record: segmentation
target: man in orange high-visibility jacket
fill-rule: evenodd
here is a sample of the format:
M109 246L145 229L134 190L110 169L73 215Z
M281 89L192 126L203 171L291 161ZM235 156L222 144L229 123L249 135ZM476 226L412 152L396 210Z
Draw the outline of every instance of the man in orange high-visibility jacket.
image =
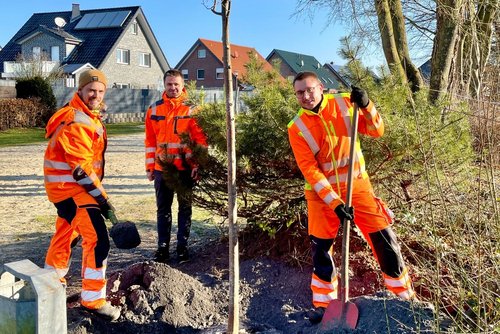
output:
M183 77L180 71L172 69L164 73L164 80L165 90L162 95L162 99L152 104L146 112L145 125L145 145L146 161L145 165L147 177L150 181L154 181L157 210L157 220L158 248L153 259L158 262L168 262L170 258L169 251L172 217L171 207L173 202L174 193L177 192L178 211L177 258L180 263L190 260L187 245L190 232L192 211L192 190L195 183L198 179L198 167L192 156L191 150L182 139L188 139L196 144L206 148L207 144L205 136L192 115L193 110L184 103L187 98ZM168 184L162 177L163 169L159 159L164 159L170 162L178 174L179 181L183 186L183 191L176 190L173 184Z
M315 309L309 312L309 320L314 323L321 321L325 309L332 300L337 298L338 282L337 274L332 258L332 246L341 222L345 219L353 220L363 234L380 266L386 286L391 291L404 299L412 299L414 295L407 269L404 263L396 237L391 227L393 217L392 213L381 199L375 196L365 167L365 163L359 141L356 142L354 157L350 159L350 136L354 102L360 107L360 115L358 123L358 132L373 137L381 137L384 132L384 125L380 115L364 90L354 87L352 93L323 94L324 87L314 72L302 72L296 76L293 83L296 96L301 107L297 115L288 125L289 140L298 165L306 181L305 192L308 208L308 231L312 244L312 257L314 266L311 283L312 299ZM350 163L354 163L352 199L352 208L345 207L348 168Z
M100 70L87 70L80 75L78 89L69 103L52 116L46 127L46 136L49 140L44 159L44 178L46 193L57 209L56 231L51 241L46 257L45 267L56 271L62 283L66 284L64 277L67 273L70 265L71 250L81 238L83 251L81 305L91 311L112 321L116 320L120 315L120 309L106 301L106 281L105 274L110 243L107 230L103 216L109 218L109 211L114 210L101 183L104 173L104 155L107 143L106 130L101 120L100 109L103 105L103 98L105 94L107 81L105 76Z

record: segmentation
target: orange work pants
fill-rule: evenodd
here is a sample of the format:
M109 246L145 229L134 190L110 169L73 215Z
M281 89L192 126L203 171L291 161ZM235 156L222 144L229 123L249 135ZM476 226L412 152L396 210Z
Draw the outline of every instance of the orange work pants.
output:
M386 286L390 290L402 298L409 299L414 296L408 272L405 266L395 234L390 226L392 222L392 213L381 199L375 196L369 179L358 178L353 181L352 202L354 209L354 223L360 230L371 249L381 268ZM313 298L313 306L318 307L327 307L330 301L337 298L338 284L338 276L333 260L333 242L339 230L340 222L334 211L330 208L318 197L314 191L306 191L306 196L308 207L308 231L312 244L312 254L314 268L311 281L311 287ZM343 184L338 191L345 202L346 184Z
M55 204L58 216L56 220L56 231L52 239L46 256L45 267L56 271L61 281L65 282L64 276L68 273L70 263L72 246L76 245L79 235L82 240L82 283L81 302L82 306L92 309L102 308L106 301L106 283L105 274L110 246L107 229L99 208L92 196L84 192L73 197Z

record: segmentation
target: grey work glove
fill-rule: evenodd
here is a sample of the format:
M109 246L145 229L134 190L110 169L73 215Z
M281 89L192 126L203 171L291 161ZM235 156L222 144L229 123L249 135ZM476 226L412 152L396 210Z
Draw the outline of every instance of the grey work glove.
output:
M106 200L104 203L99 205L101 212L102 216L107 219L111 219L111 215L115 212L115 208L114 207L109 200Z
M356 103L360 108L364 108L368 106L370 99L369 101L368 95L366 91L360 88L353 85L350 87L352 88L351 95L350 99L351 103Z
M341 223L345 220L353 221L354 219L354 208L352 207L346 207L345 204L341 204L337 206L334 211L337 215Z

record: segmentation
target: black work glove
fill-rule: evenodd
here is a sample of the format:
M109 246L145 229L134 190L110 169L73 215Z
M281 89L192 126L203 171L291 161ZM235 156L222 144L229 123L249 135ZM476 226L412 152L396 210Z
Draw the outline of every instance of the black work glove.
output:
M369 101L368 95L366 91L360 88L353 85L350 87L352 88L351 95L350 99L351 103L356 103L360 108L364 108L368 106L370 99Z
M340 204L334 210L340 220L341 224L344 220L348 220L352 221L354 218L354 208L352 207L346 207L345 204Z
M107 219L111 219L111 215L112 214L115 212L115 208L114 207L109 200L106 200L105 202L99 205L101 212L102 216ZM110 211L111 213L110 215Z

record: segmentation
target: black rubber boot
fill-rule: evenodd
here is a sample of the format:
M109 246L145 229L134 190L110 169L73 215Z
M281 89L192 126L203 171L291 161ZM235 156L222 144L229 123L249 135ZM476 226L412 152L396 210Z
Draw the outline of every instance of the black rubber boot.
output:
M312 324L316 324L320 322L321 322L325 312L325 308L323 307L320 307L316 308L307 312L307 316L309 320Z

